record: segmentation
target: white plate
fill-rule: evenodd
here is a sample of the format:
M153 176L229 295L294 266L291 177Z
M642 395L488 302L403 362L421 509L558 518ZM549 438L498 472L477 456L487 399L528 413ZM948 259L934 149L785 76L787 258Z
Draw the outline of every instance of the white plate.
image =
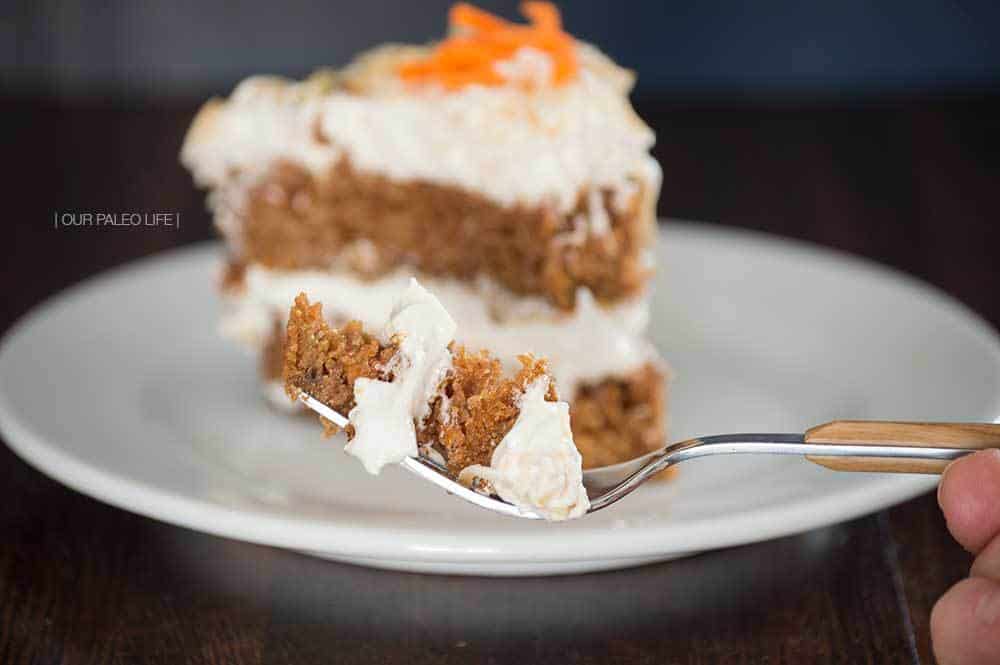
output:
M4 438L23 458L66 485L121 508L209 533L311 552L334 559L387 568L469 574L551 574L617 568L811 529L874 511L930 489L934 477L834 473L793 458L727 458L686 463L677 482L646 486L616 506L573 523L549 524L500 517L451 498L396 468L372 478L334 442L323 441L314 420L283 417L265 408L257 392L254 361L215 335L218 245L175 251L113 271L70 289L31 312L11 330L0 349L0 424ZM1000 344L990 328L958 303L914 279L855 258L759 234L670 222L661 238L651 336L676 369L672 405L672 438L741 431L794 431L835 418L863 418L992 421L1000 415Z

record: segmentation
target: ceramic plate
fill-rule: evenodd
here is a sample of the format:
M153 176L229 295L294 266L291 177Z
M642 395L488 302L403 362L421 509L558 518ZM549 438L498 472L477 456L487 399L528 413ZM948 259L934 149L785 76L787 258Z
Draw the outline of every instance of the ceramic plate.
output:
M342 440L323 440L312 418L288 418L265 407L257 391L255 361L216 335L217 305L215 289L221 246L212 244L162 254L90 279L42 304L13 327L0 347L0 425L4 439L27 461L68 486L126 510L201 531L383 568L467 574L551 574L617 568L808 530L869 513L931 489L934 477L835 473L794 458L742 457L685 463L677 482L647 485L613 508L571 523L550 524L500 517L451 498L395 467L373 478L341 450ZM994 421L1000 414L1000 344L990 328L961 305L912 278L856 258L768 236L711 226L668 222L657 246L661 269L655 283L651 336L675 370L671 410L671 438L742 431L796 431L835 418Z

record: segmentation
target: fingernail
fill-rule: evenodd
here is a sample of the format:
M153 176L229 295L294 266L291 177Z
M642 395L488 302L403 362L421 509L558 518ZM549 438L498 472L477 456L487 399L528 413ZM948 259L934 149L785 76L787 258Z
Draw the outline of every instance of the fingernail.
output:
M1000 586L994 586L993 590L982 595L975 609L975 618L986 625L991 626L995 624L1000 628Z

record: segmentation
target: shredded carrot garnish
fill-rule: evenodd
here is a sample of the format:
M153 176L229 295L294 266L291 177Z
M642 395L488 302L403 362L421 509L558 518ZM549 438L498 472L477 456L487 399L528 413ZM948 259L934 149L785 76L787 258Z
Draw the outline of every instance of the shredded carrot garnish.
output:
M415 83L435 82L451 90L474 84L489 86L503 85L506 81L495 66L498 62L509 59L521 48L529 47L545 53L551 58L553 66L552 80L555 85L561 85L571 80L577 74L577 62L573 38L562 30L562 23L558 9L550 2L532 1L521 4L521 13L529 20L529 24L515 24L463 2L455 4L449 12L449 24L453 34L435 47L428 57L404 63L398 69L399 76L404 80Z
M548 2L532 1L522 3L521 12L535 25L546 30L561 31L561 18L558 9L552 4Z

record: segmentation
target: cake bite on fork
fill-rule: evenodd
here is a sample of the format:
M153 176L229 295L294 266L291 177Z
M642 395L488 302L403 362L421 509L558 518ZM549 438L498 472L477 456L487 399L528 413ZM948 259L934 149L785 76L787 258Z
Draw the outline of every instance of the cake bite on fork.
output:
M335 329L323 317L321 303L310 303L305 293L298 296L289 314L284 351L284 382L289 398L299 399L304 393L346 418L347 452L358 458L369 472L377 475L384 466L422 455L438 463L462 484L550 520L561 520L583 516L590 505L582 481L581 457L573 441L567 402L559 401L555 385L544 360L523 354L518 372L506 374L501 362L486 350L472 351L453 343L457 325L435 297L413 280L395 303L384 329L372 332L355 320ZM331 435L340 427L323 417L324 432Z

